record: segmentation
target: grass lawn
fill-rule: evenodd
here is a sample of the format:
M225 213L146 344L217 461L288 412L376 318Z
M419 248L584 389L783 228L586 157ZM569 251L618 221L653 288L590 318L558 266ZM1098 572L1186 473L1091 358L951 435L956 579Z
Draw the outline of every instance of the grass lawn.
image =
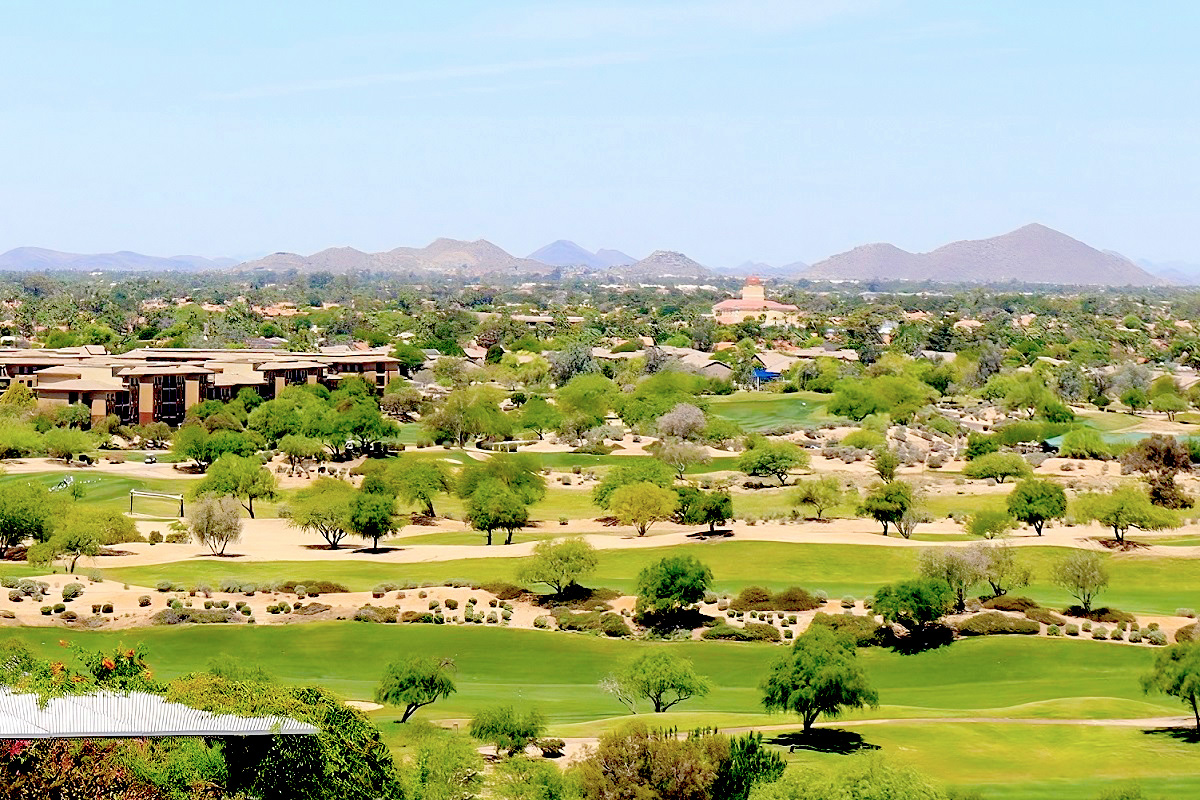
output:
M1183 707L1167 697L1142 697L1137 680L1155 656L1148 650L1083 641L995 637L962 641L941 649L907 657L876 648L859 651L882 706L848 716L840 724L866 741L948 783L976 791L989 800L1089 800L1116 781L1138 776L1147 786L1172 797L1192 796L1200 786L1200 746L1131 728L989 722L903 722L907 719L953 717L1076 719L1184 714ZM628 719L622 706L596 685L614 667L652 648L668 648L690 659L715 687L708 696L688 701L679 712L639 717L652 725L679 727L773 725L796 723L795 717L760 712L757 684L773 659L785 652L771 645L706 642L654 643L604 639L583 635L477 627L470 628L330 622L277 627L203 626L96 632L17 628L5 632L50 657L60 653L60 638L90 649L144 642L156 675L166 680L216 661L261 665L287 683L318 683L353 699L369 699L386 664L415 653L456 659L458 694L420 712L425 719L463 719L483 705L501 703L537 707L548 717L551 735L593 736ZM372 714L390 743L398 740L394 708ZM794 763L830 761L842 756L800 750L787 756ZM871 718L898 720L881 724L861 724Z
M1133 414L1118 412L1089 411L1078 414L1078 418L1087 425L1103 432L1113 432L1125 430L1136 426L1146 421L1143 417Z
M881 585L914 576L918 549L836 544L797 544L727 540L691 543L667 548L599 551L599 567L588 584L633 592L639 570L666 555L692 554L711 567L714 574L714 591L735 592L752 583L777 590L794 585L828 592L831 597L849 596L866 597ZM344 562L244 562L205 560L103 570L107 577L141 585L152 585L162 579L187 585L230 578L260 582L276 579L321 579L341 582L353 590L367 590L381 581L441 584L453 580L484 582L513 580L521 558L480 558L406 564L382 564L349 559ZM1110 574L1110 586L1098 599L1098 603L1138 613L1171 614L1177 607L1200 607L1200 560L1154 557L1135 554L1103 554ZM1066 548L1020 548L1019 557L1034 570L1034 583L1019 592L1052 607L1062 607L1073 601L1066 592L1049 581L1052 564L1068 552ZM0 566L0 573L29 574L26 567ZM502 553L503 545L492 545Z
M1006 509L1007 494L973 494L968 492L963 494L945 495L934 495L925 497L921 503L934 519L944 519L955 513L969 515L982 510L990 510L1001 511Z
M1094 800L1118 784L1137 781L1150 797L1200 797L1200 746L1162 733L1147 733L1135 728L1088 726L963 723L895 723L886 725L847 725L868 743L882 748L943 782L977 793L987 800ZM830 762L842 756L799 751L789 757L796 763Z
M129 493L132 489L185 495L194 482L186 479L145 479L114 475L82 469L17 474L0 476L0 492L10 486L33 483L52 489L69 475L86 488L84 498L78 502L128 512L129 508ZM142 514L178 517L178 505L176 501L147 498L137 498L134 510ZM64 492L62 498L70 499Z
M777 393L743 391L729 395L712 397L708 399L709 411L714 415L734 421L748 431L758 431L786 425L804 425L815 422L821 422L832 419L824 409L830 396L812 392Z

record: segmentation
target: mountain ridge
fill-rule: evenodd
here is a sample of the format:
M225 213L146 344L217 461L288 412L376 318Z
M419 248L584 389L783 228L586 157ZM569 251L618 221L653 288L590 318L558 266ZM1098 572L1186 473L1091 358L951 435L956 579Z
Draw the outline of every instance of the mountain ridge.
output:
M984 239L954 241L925 253L911 253L888 243L865 244L820 261L801 274L804 279L857 281L880 280L929 281L947 283L998 283L1015 282L1032 284L1138 286L1163 285L1166 281L1150 273L1124 256L1099 250L1040 223L1032 223L1007 233Z

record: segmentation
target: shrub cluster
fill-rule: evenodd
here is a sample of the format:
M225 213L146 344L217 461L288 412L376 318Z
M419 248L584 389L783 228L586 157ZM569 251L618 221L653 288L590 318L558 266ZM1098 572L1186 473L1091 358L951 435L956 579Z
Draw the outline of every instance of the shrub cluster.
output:
M818 612L812 620L812 625L822 625L843 633L853 639L858 647L864 647L883 644L886 637L887 628L878 624L873 617L846 614L834 615Z
M632 636L632 631L626 622L620 615L613 612L589 611L573 611L564 607L555 608L552 613L560 630L565 630L587 632L616 638Z
M820 593L814 594L800 587L791 587L775 594L762 587L750 586L743 589L730 603L730 608L736 611L806 611L819 608L824 600L820 598Z
M1009 634L1033 635L1040 632L1040 625L1032 620L1011 617L998 611L987 611L962 620L955 625L956 630L963 636L975 636Z
M189 623L194 624L206 624L227 623L235 621L237 613L226 608L202 609L171 607L155 614L150 618L153 625L173 625Z

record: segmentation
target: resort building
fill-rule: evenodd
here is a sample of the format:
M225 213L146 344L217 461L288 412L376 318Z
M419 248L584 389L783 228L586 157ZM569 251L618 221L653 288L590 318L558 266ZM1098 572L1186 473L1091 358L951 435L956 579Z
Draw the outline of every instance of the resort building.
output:
M767 325L776 326L790 326L798 323L799 309L795 306L766 299L764 287L758 278L751 276L741 290L741 299L728 299L715 304L712 311L715 320L720 324L736 324L749 319L756 319Z

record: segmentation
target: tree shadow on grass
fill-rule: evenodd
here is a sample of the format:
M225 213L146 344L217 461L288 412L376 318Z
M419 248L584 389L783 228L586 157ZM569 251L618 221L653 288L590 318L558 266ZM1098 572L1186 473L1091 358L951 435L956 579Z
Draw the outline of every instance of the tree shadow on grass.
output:
M879 750L880 746L867 742L859 733L847 730L819 728L806 732L789 732L780 734L767 740L769 744L788 748L790 753L798 750L845 755L868 750Z
M1185 727L1169 727L1146 729L1141 732L1145 735L1167 737L1190 744L1200 744L1200 731L1194 726L1189 726Z
M193 558L212 558L231 559L242 558L246 556L246 554L236 553L219 553L205 552L192 555Z
M718 529L711 531L706 529L692 533L687 534L687 538L700 540L702 541L713 538L729 538L734 536L733 529Z
M353 550L352 552L356 554L367 554L371 555L384 554L399 551L405 549L398 547L387 547L371 548L367 547Z

